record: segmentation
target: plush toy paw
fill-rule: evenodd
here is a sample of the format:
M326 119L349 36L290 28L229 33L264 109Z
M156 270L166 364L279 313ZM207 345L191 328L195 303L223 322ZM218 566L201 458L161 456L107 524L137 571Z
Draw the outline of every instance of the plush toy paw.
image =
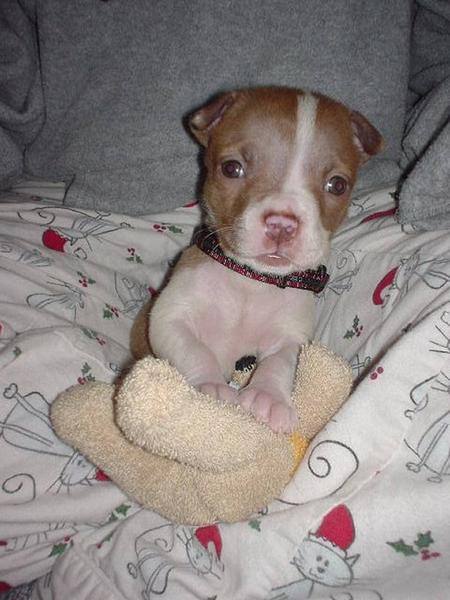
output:
M240 392L239 397L239 403L244 409L253 414L256 420L267 425L274 431L278 433L291 433L297 428L298 420L296 409L285 401L266 391L255 386L249 385Z

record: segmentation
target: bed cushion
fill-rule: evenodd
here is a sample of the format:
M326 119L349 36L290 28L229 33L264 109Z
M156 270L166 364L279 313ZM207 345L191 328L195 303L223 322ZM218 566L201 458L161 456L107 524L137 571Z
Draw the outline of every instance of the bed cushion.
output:
M182 117L220 90L250 85L279 84L316 89L336 97L366 115L384 134L387 144L385 153L367 165L360 184L365 187L396 179L404 119L409 59L410 0L372 2L368 0L330 0L326 2L288 0L212 3L205 0L138 3L124 3L119 0L79 0L76 5L55 0L26 0L12 10L0 8L10 36L0 35L8 61L3 63L3 94L0 86L0 121L6 146L0 148L15 164L4 163L0 179L7 183L21 172L21 155L25 149L25 170L28 175L67 182L66 205L135 214L175 208L195 196L198 174L197 147L182 128ZM24 84L18 88L10 84L19 78ZM40 69L37 60L36 43L39 47ZM12 143L18 150L14 155L9 148Z

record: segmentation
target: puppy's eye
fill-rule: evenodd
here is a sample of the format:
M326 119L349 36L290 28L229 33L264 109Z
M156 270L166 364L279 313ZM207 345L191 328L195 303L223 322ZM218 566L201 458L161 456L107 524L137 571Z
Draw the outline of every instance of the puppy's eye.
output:
M221 166L223 175L228 178L238 178L243 177L245 173L242 165L239 161L235 160L228 160L223 162Z
M348 185L346 180L342 177L337 175L332 177L326 182L325 187L325 191L333 194L338 196L343 194L346 192Z

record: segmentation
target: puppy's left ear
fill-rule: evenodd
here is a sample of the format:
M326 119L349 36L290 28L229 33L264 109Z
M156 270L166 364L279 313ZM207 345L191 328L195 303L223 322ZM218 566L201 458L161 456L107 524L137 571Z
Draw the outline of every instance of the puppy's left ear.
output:
M237 92L228 92L216 97L203 107L192 114L188 119L188 125L191 132L200 144L207 146L211 132L223 118L225 113L234 103L237 96Z
M368 159L382 151L384 147L384 140L382 136L379 132L363 115L356 111L351 111L351 122L354 141L360 153L362 162L366 162Z

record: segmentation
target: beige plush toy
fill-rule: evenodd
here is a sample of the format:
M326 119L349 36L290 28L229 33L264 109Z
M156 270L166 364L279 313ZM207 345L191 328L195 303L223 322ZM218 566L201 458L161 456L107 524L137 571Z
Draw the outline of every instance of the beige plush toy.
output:
M55 430L64 441L76 448L103 471L128 495L143 505L176 522L197 525L221 521L231 522L243 519L262 508L281 493L303 456L311 439L326 423L347 397L351 387L351 372L347 363L320 345L313 344L302 348L293 395L299 415L299 429L291 435L276 434L237 406L222 404L191 387L176 370L167 363L150 356L138 360L131 370L117 386L100 383L90 383L70 388L56 399L52 406L51 417Z

